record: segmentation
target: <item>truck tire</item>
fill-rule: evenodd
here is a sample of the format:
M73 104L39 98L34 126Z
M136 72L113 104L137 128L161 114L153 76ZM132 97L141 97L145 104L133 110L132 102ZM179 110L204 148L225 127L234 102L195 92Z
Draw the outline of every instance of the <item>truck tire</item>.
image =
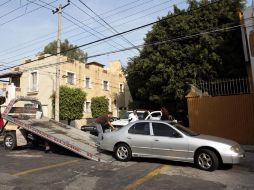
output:
M16 142L17 144L16 140L16 136L15 132L10 132L6 133L6 134L4 138L4 146L5 150L12 150L16 148Z

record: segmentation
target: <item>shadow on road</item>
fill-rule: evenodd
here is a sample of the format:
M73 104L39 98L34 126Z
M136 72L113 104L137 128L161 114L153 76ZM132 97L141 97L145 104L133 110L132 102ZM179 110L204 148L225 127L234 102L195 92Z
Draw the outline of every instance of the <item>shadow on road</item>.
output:
M189 167L196 168L194 164L192 163L176 161L164 160L164 159L148 158L132 158L132 161L140 162L155 163L167 165L183 167ZM233 165L229 164L224 164L226 165L220 165L218 169L219 170L228 170L232 169Z

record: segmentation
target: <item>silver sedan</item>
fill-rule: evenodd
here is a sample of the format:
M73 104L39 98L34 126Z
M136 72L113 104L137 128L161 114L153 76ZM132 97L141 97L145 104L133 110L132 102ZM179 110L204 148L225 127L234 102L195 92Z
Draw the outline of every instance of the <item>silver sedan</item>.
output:
M116 159L120 161L129 161L133 157L144 157L157 158L194 163L199 168L203 170L210 171L216 170L220 164L227 164L231 165L240 163L240 159L244 157L244 152L240 145L232 140L211 136L198 134L176 123L161 121L150 121L141 120L131 123L119 129L120 130L108 133L104 133L101 141L100 142L100 146L102 149L114 152Z

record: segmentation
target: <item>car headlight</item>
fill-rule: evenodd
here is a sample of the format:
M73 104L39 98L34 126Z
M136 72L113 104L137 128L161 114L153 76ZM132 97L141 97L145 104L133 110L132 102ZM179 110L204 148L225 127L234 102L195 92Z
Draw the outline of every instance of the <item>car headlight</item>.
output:
M236 153L239 153L241 149L239 145L235 145L231 147L230 150Z

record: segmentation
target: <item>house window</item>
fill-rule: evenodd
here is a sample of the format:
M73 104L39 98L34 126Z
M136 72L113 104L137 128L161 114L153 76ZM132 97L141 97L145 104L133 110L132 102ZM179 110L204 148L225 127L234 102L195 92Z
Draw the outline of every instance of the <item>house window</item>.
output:
M89 113L91 112L91 102L85 102L84 107L84 112Z
M75 74L70 72L67 72L67 83L72 85L76 84L74 82L74 78Z
M31 72L30 75L30 87L29 91L31 92L38 91L38 75L37 71L33 71L35 72Z
M91 78L90 77L86 77L85 80L85 87L87 88L91 88Z
M120 89L119 88L120 92L124 92L124 85L122 84L121 83L119 87Z
M108 91L109 89L109 82L107 81L103 81L103 90Z

